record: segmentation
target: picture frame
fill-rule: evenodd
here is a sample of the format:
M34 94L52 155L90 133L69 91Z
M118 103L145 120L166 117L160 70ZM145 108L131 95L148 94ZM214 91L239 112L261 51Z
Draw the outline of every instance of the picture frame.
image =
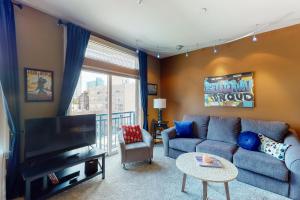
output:
M250 108L254 108L255 104L254 81L254 72L241 72L243 73L230 74L219 76L206 77L204 80L204 107L229 107Z
M25 101L28 102L50 102L54 101L54 73L53 71L45 70L38 69L25 67L24 70L24 91Z
M157 95L158 85L156 84L148 83L148 95L158 96Z

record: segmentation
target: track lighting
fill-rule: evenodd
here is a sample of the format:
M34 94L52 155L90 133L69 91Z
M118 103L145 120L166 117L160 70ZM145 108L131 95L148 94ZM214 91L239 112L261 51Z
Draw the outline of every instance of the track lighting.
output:
M137 55L139 53L139 49L137 47L136 51Z
M213 49L213 53L216 54L218 53L218 51L214 45Z
M187 57L189 56L187 51L185 54L186 58Z
M252 40L252 42L257 42L257 38L256 35L253 35Z

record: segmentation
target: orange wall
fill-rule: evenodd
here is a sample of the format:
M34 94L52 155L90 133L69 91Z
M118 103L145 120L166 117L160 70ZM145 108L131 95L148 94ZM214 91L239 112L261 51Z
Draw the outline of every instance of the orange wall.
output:
M285 121L300 133L300 25L290 27L258 35L258 43L251 42L251 38L246 38L229 44L223 45L218 47L219 53L214 55L211 48L191 52L187 58L183 55L175 56L161 60L161 86L162 96L167 98L167 108L164 112L164 118L170 121L182 119L183 114L187 113L192 114L202 114L226 116L237 116L257 119ZM218 107L210 108L204 107L204 90L203 85L205 77L229 74L240 72L254 72L254 76L255 108L222 108Z

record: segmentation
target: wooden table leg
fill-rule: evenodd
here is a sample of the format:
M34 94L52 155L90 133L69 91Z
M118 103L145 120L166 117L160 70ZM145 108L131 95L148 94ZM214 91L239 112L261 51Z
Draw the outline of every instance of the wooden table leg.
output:
M229 182L225 182L224 184L226 193L226 199L229 200L230 200L229 188L228 183Z
M183 176L182 187L181 192L184 192L185 188L186 180L186 176L187 176L184 172Z
M202 182L203 186L203 200L207 200L207 188L208 184L207 181L204 181Z

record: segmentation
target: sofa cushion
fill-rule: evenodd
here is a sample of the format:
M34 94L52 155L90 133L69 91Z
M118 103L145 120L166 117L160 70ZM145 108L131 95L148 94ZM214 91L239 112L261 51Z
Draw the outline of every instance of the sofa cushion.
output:
M261 134L257 135L259 136L261 144L259 147L259 151L270 155L282 161L286 160L285 159L285 154L290 145L282 143L277 142Z
M257 152L251 151L241 148L239 148L233 157L233 163L238 167L244 169L263 175L279 180L284 181L288 181L289 173L289 172L284 162L277 159L267 154L261 152Z
M186 152L195 152L196 146L198 144L202 141L203 141L202 139L194 138L177 138L169 140L169 147L173 149L175 149Z
M226 142L233 144L237 144L237 141L238 135L240 131L240 118L230 117L210 117L210 119L208 129L207 139L219 141Z
M237 148L237 146L233 144L217 141L209 140L205 140L196 146L196 151L199 152L207 153L216 155L224 158L230 161L232 161L233 154Z
M208 126L209 118L209 116L201 115L184 115L183 120L186 121L193 121L193 134L195 138L197 138L206 139Z
M139 125L123 125L122 127L123 135L125 143L125 144L129 144L139 142L143 142L141 129Z
M193 121L174 121L176 132L176 137L181 138L193 138Z
M135 142L137 143L133 143L125 145L126 150L133 150L138 149L149 148L149 146L144 142Z
M242 131L251 131L253 132L262 134L278 142L283 142L284 137L285 137L288 132L288 128L289 128L287 124L283 122L273 121L254 120L248 119L241 119L241 125Z
M258 151L258 149L260 145L260 139L256 133L250 131L240 132L238 139L238 145L243 148L249 150L254 151Z

